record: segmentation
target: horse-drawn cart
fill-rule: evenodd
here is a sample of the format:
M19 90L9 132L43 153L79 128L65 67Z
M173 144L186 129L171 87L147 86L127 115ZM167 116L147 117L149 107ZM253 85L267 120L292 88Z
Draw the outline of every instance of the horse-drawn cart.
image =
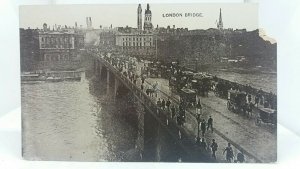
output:
M195 90L183 88L183 89L180 90L180 99L187 105L191 105L191 104L195 105L196 103L196 94Z
M246 93L244 92L233 90L229 90L228 93L228 97L227 106L228 110L229 110L236 113L245 113L247 109Z
M276 125L277 121L277 111L273 109L267 108L259 108L258 111L258 115L255 122L256 125L260 125L262 123L271 124Z

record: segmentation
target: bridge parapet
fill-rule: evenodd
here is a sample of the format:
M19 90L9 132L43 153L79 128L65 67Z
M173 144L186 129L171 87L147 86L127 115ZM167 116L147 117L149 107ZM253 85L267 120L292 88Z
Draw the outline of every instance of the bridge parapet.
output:
M117 79L129 89L132 93L137 101L143 105L147 111L151 113L152 115L159 123L172 137L174 141L178 145L184 150L188 157L186 160L189 161L202 161L208 162L212 160L209 155L209 151L201 151L199 147L195 143L195 134L190 132L183 126L178 125L175 119L170 119L168 112L163 110L159 108L153 98L150 97L135 84L131 81L115 67L108 61L104 59L101 55L93 53L89 53L94 56L96 60L100 61L102 65L106 67L115 77Z

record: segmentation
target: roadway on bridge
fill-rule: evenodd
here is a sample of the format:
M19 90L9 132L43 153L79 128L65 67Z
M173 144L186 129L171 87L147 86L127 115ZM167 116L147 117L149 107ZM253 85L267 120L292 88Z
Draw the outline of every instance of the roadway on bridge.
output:
M218 142L219 148L217 154L217 158L222 161L226 157L222 154L228 142L232 143L235 148L235 155L241 150L249 154L247 157L247 162L253 162L257 161L266 162L276 161L276 135L272 131L271 126L255 126L254 120L248 119L243 116L234 113L229 111L226 106L227 101L223 99L218 98L211 93L210 92L209 97L201 97L201 102L203 107L201 119L202 118L206 120L209 118L210 114L214 120L214 127L215 131L213 134L210 130L205 134L205 138L208 143L211 143L211 140L214 139ZM147 80L150 84L154 84L157 81L160 87L159 86L158 98L165 99L169 98L173 100L179 101L179 96L171 91L168 85L168 81L165 79L152 78L148 78ZM186 114L186 122L184 125L190 132L195 133L195 138L197 134L197 121L195 116L196 112L195 108L190 108L188 111L190 112Z
M256 126L253 119L248 119L242 116L229 111L226 105L227 101L217 97L211 93L210 93L208 97L201 97L201 103L203 106L203 113L201 117L206 120L211 115L214 120L214 132L208 131L204 137L209 146L212 139L215 139L219 146L218 150L216 154L219 162L225 162L225 155L223 155L223 151L226 147L228 142L232 143L234 150L234 154L236 154L242 150L246 156L246 162L269 162L276 161L276 134L270 126ZM156 82L159 84L159 89L157 97L153 97L154 102L158 100L158 98L165 99L170 98L171 102L179 102L179 96L175 93L172 92L168 84L168 80L160 78L147 78L146 83L147 85L143 87L146 89ZM186 114L186 121L184 125L184 128L194 135L195 139L197 136L198 124L195 115L195 108L190 108ZM140 71L143 64L141 63L137 63L137 72L134 74L140 75ZM138 78L136 83L137 87L140 87L142 83L140 78Z
M218 142L219 148L216 154L219 161L224 161L225 157L222 152L226 147L228 142L232 143L236 155L241 150L247 155L247 162L269 162L276 161L277 156L276 155L277 146L276 141L276 130L274 130L273 126L264 124L260 126L255 125L254 119L243 116L232 112L227 109L227 100L216 97L211 91L208 97L204 97L196 96L200 98L203 109L201 118L207 120L211 115L214 120L214 124L215 132L208 131L204 137L209 144L213 138ZM179 102L180 96L171 91L168 80L160 78L147 78L148 86L145 86L145 89L153 84L157 82L159 85L159 91L156 99L160 98L166 100L168 99ZM187 114L185 126L191 133L195 133L195 138L197 135L198 129L196 117L196 108L191 108ZM137 63L137 69L141 71L142 63ZM137 85L141 86L141 82L139 79ZM137 74L141 73L138 70Z

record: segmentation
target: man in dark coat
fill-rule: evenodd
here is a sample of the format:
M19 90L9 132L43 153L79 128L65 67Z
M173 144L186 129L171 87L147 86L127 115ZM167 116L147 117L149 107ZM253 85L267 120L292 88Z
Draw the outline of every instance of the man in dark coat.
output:
M204 136L206 129L206 124L204 118L201 123L201 124L202 137L204 137Z
M210 127L213 133L213 120L211 116L210 115L208 120L207 127L207 131Z
M170 105L171 103L169 99L168 99L166 103L167 109L169 110L170 109Z
M212 156L215 160L216 159L216 155L215 152L217 151L218 145L215 141L215 139L212 139L212 144L210 145L212 152Z
M226 151L226 161L231 163L233 158L233 150L230 143L228 143L228 145L223 152L223 155Z
M165 105L166 103L164 99L163 98L161 106L163 110L165 109Z

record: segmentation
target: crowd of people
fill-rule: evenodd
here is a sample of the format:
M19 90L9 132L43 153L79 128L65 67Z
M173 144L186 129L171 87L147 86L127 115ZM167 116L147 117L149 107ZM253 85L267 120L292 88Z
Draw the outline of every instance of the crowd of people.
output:
M206 151L210 150L211 152L211 157L216 160L217 160L216 153L219 147L215 139L212 139L212 141L210 145L207 144L205 140L205 136L206 132L211 131L212 133L214 129L213 124L213 119L211 115L206 121L204 118L201 118L202 114L202 106L199 99L195 107L196 107L196 116L198 123L198 135L195 142L198 147L199 147L201 151ZM171 103L170 99L165 100L164 98L157 98L157 106L158 106L160 110L166 111L171 114L170 115L171 119L175 119L177 123L177 125L182 126L184 125L186 116L186 105L181 101L177 107L176 105ZM228 143L228 146L224 149L223 154L225 154L226 163L227 162L234 162L241 163L245 162L245 157L242 151L236 154L236 158L234 160L234 153L232 147L230 143ZM182 135L180 131L178 132L180 140L182 136ZM203 138L200 138L199 133L201 129L201 137Z
M186 118L186 112L188 107L186 103L182 100L178 103L180 104L172 103L170 99L158 98L158 83L156 82L151 86L145 85L145 81L146 77L135 74L135 71L130 71L123 68L126 68L125 64L114 62L111 58L107 57L105 59L119 69L119 71L133 83L137 85L137 79L140 78L141 82L140 89L144 92L150 97L154 97L154 94L157 99L156 103L158 108L158 112L163 111L167 112L168 117L167 122L167 126L169 118L176 120L177 125L182 126L184 125ZM211 150L212 154L211 153L212 158L216 160L216 153L218 150L218 145L215 139L212 139L212 143L208 146L205 140L205 133L210 130L213 132L213 119L211 115L207 120L200 117L203 115L202 110L202 106L199 99L197 103L194 107L196 108L195 113L198 124L198 135L195 142L199 147L201 151L206 151L209 149ZM228 143L228 146L224 149L223 154L225 154L226 160L228 162L239 162L241 163L245 161L245 158L242 152L238 153L234 161L234 155L233 150L230 143ZM202 138L199 137L199 127L201 130L201 134ZM179 130L179 137L181 140L181 133ZM148 86L146 90L145 91L145 86Z

